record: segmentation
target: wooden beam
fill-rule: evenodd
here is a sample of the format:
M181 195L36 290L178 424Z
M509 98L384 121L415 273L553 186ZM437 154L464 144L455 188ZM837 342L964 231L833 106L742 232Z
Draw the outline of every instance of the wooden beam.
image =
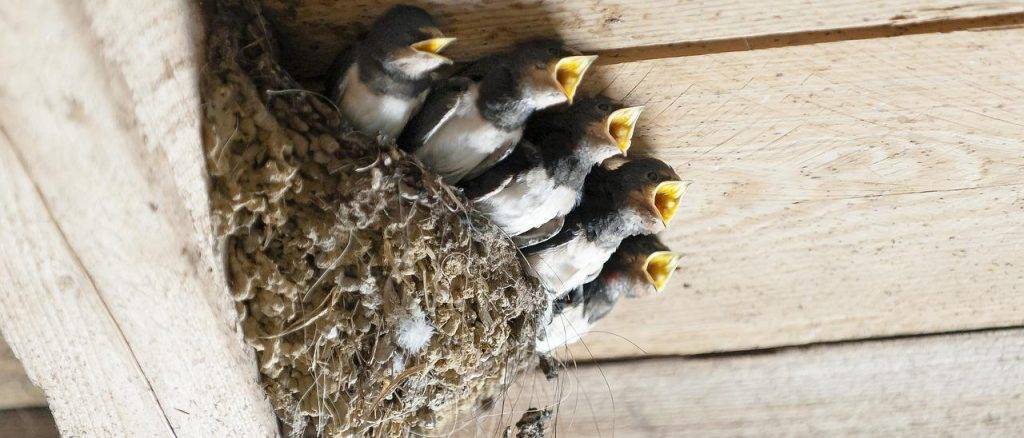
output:
M496 409L477 423L470 420L460 436L492 436L499 420L504 426L512 423L525 408L557 405L557 436L588 437L766 436L1016 436L1024 423L1024 386L1018 384L1024 377L1024 329L828 345L743 355L700 358L645 359L586 366L563 371L558 381L547 381L542 377L521 379L495 406L504 406L504 417Z
M594 76L594 87L632 104L646 104L636 149L659 156L674 165L684 177L694 181L673 226L664 236L672 247L685 253L681 268L663 297L623 302L598 328L596 333L572 351L576 358L636 356L643 353L623 337L652 354L680 354L737 350L835 340L1016 325L1024 311L1024 264L1019 256L1024 235L1024 118L1023 29L924 35L657 60L602 67Z
M819 31L908 24L1024 12L1024 1L997 2L969 0L831 0L809 4L804 0L763 0L755 3L731 0L647 0L578 0L558 1L500 0L483 2L467 0L355 0L342 5L334 0L311 0L299 2L283 0L262 0L284 41L286 62L301 76L318 73L331 64L333 56L387 8L397 3L417 3L440 19L448 33L460 39L448 52L462 60L505 47L516 41L539 36L559 36L580 50L595 51L686 42L694 42Z
M46 406L46 400L41 391L30 382L20 361L16 358L8 345L0 337L0 410L15 409L20 408Z
M3 273L5 280L0 298L0 327L28 368L29 376L52 397L52 406L66 434L122 434L141 433L170 436L169 425L139 366L95 286L90 283L88 272L76 260L20 163L8 138L0 138L0 168L4 169L0 197L5 207L0 223L4 231L0 236L0 252L4 254Z
M211 242L200 136L198 82L200 32L192 1L118 3L47 1L1 6L0 69L4 73L0 91L0 206L0 329L36 384L46 393L61 433L68 436L200 436L219 435L276 436L276 420L259 385L254 361L234 330L233 307Z

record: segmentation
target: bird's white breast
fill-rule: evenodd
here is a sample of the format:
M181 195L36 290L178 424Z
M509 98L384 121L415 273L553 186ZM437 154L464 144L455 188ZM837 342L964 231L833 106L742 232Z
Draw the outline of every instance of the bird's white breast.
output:
M538 167L518 176L507 186L497 193L476 204L477 208L485 214L499 227L510 236L518 235L544 224L554 218L568 214L576 203L577 193L567 187L555 184L542 167Z
M417 98L405 98L387 95L375 94L359 79L359 69L357 64L353 64L349 69L344 80L344 90L339 103L339 107L345 117L353 126L356 130L369 134L383 134L390 137L396 137L401 132L412 116L422 105L427 92L425 91Z
M592 325L584 313L584 307L583 303L578 303L565 309L564 308L563 312L553 318L551 322L545 327L543 338L536 341L536 351L542 353L547 353L564 345L570 344L578 340L591 329Z
M562 296L567 292L590 281L599 274L602 267L613 251L603 248L581 236L579 236L563 245L532 254L526 258L542 281L552 294L551 298L555 299Z
M517 143L522 135L521 130L507 131L499 129L485 119L477 109L478 85L472 84L462 97L453 113L416 152L416 156L435 172L439 174L449 183L456 183L472 171L492 153L504 145Z

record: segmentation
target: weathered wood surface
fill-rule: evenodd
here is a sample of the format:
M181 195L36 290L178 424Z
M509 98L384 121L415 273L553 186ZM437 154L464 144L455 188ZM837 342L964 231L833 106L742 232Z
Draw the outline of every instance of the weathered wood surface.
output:
M199 58L197 18L191 1L121 3L48 1L0 5L0 71L4 71L0 91L0 206L0 329L36 384L45 391L60 430L67 436L273 436L277 425L256 379L255 365L234 330L233 311L212 247L200 137L197 75Z
M594 77L609 96L648 106L641 118L636 150L654 153L675 166L682 176L694 181L666 238L671 246L685 253L681 268L663 297L624 302L596 329L627 337L651 354L702 353L910 333L923 333L1020 324L1024 308L1024 66L1024 29L925 35L639 62L599 68ZM577 358L642 355L636 347L616 336L597 332L585 339L591 349L575 348Z
M330 64L336 52L384 10L397 3L418 4L437 16L448 33L460 39L447 52L462 60L505 47L517 41L538 36L558 36L582 50L591 51L780 34L791 34L810 31L904 24L1024 12L1024 0L996 2L969 0L838 0L811 3L805 0L763 0L756 3L733 0L580 0L558 1L530 0L492 0L483 2L466 0L361 0L342 2L335 0L262 0L270 15L279 25L278 29L288 50L287 61L300 76L318 72Z
M1024 235L1024 30L1003 30L902 37L636 62L600 67L593 77L610 96L648 105L636 149L654 151L696 182L668 239L687 256L665 297L623 303L573 355L581 359L642 355L626 338L655 354L683 354L1021 324L1024 272L1019 255ZM145 435L273 434L273 419L255 380L255 369L233 332L232 314L210 233L196 96L197 28L191 1L141 2L129 5L98 2L32 2L0 6L0 254L0 327L49 397L64 434ZM613 412L602 375L591 365L564 380L582 379L587 396L559 420L566 434L607 436L614 418L618 436L675 436L680 429L698 435L1020 433L1020 382L1022 332L1003 332L791 349L777 354L698 359L661 359L601 365L616 397ZM462 59L527 36L559 34L584 50L604 50L1021 13L1023 2L843 0L815 6L801 0L683 2L668 1L460 2L428 5L462 41L451 52ZM362 0L342 6L320 0L273 11L297 24L282 30L300 57L299 72L316 70L354 30L337 26L346 21L365 22L392 3ZM9 403L12 381L0 382L0 408L38 403L38 392Z
M648 359L586 366L562 372L558 382L544 380L543 375L524 379L505 394L503 424L508 425L528 406L558 406L557 436L580 437L777 436L1020 436L1024 429L1024 359L1024 330L1000 331L796 348L759 354L685 359ZM497 409L477 422L466 424L461 436L493 436L499 414Z
M46 401L42 392L29 381L22 365L0 335L0 410L40 406L46 406Z

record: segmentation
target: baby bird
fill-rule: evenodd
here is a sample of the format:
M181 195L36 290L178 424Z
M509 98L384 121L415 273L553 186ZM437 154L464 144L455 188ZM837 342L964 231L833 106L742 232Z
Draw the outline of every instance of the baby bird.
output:
M526 121L536 111L573 100L577 87L596 56L580 56L557 41L536 40L521 44L500 58L488 58L486 68L478 67L479 77L456 76L434 87L423 108L410 122L397 142L402 148L413 153L428 167L452 184L478 176L508 155L521 138Z
M331 71L334 77L330 91L332 100L336 102L343 116L356 130L372 135L382 134L392 138L398 136L409 120L421 107L427 95L436 69L453 62L438 53L456 39L444 36L431 16L424 10L411 6L400 5L391 8L372 25L365 39L339 57Z
M578 202L585 178L593 166L614 155L625 154L630 146L633 132L642 107L625 108L605 96L584 99L570 107L563 107L539 113L527 123L523 141L518 145L510 156L479 176L462 184L467 197L473 201L477 209L486 215L521 247L538 243L549 238L561 229L565 217Z
M671 251L654 235L637 235L625 239L605 264L597 278L572 292L556 302L553 309L554 317L544 330L543 337L537 340L536 351L546 353L559 347L575 342L590 330L594 323L609 313L621 296L632 298L643 297L659 293L664 289L679 263L680 255Z
M667 164L654 158L630 160L612 158L602 166L595 168L587 179L581 204L567 216L563 229L549 240L523 249L523 253L549 292L549 298L554 301L596 277L604 264L623 239L632 235L657 233L664 229L675 215L680 199L687 185Z

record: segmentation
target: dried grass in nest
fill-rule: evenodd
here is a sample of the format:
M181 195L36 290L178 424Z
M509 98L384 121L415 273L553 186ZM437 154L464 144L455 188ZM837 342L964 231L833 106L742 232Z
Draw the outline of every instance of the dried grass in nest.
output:
M263 384L275 408L292 435L400 435L429 430L487 398L496 396L526 365L534 363L533 341L544 293L526 269L512 243L467 205L465 198L393 146L346 130L331 102L302 89L277 64L272 37L256 6L222 1L209 24L207 65L203 73L207 165L212 178L211 196L217 231L223 238L229 281L240 312L245 339L256 349ZM435 331L428 344L420 352L405 351L395 337L400 323L416 313L420 308Z

